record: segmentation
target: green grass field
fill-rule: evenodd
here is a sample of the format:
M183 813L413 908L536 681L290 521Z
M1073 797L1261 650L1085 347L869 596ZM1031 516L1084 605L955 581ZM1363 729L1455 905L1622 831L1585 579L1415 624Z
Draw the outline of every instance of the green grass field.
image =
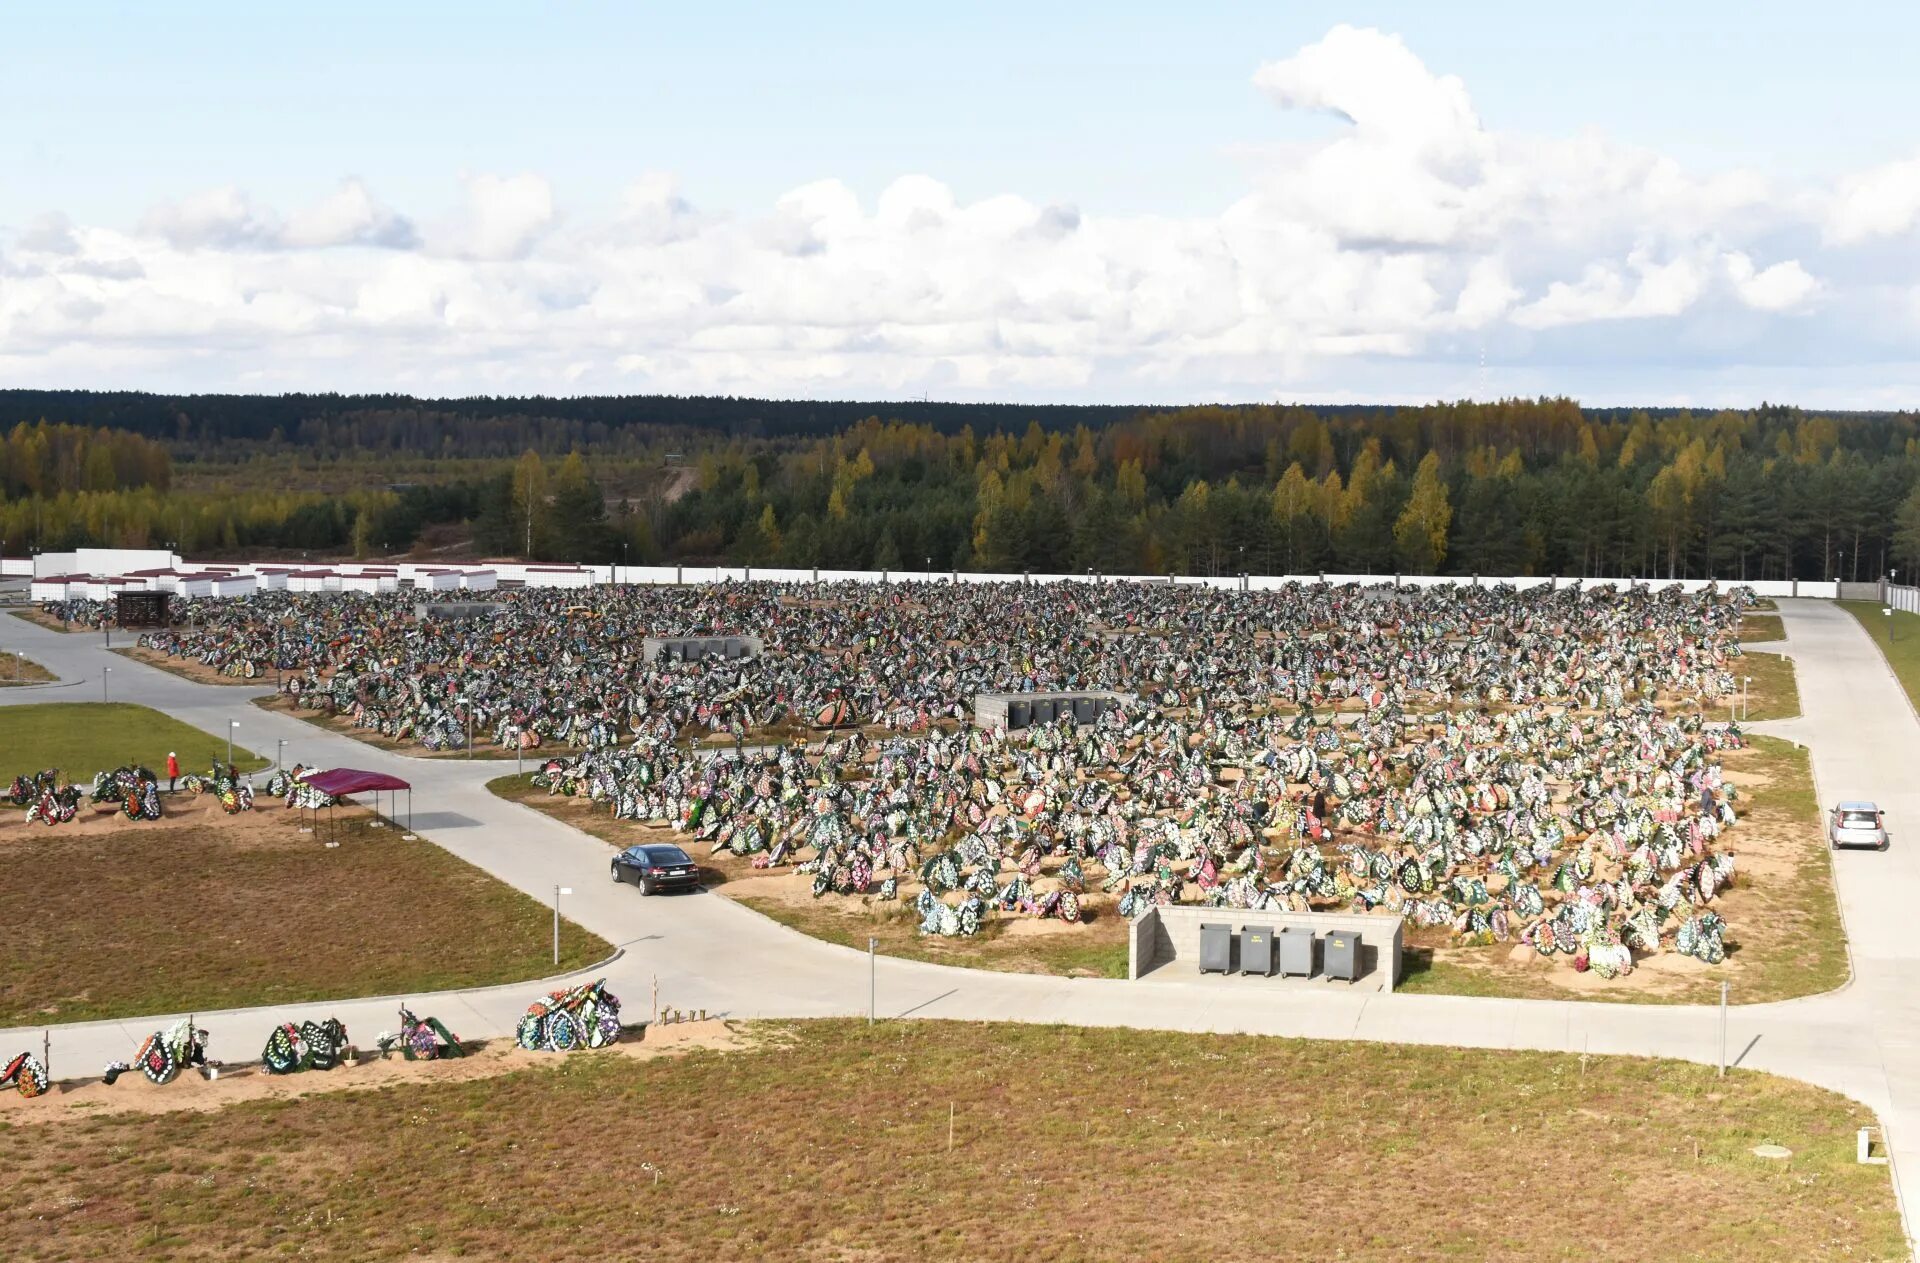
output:
M135 762L162 773L169 750L177 752L183 772L205 772L216 758L224 762L227 756L226 735L204 732L147 707L129 703L61 702L0 708L0 779L56 767L72 780L87 783L99 771ZM236 743L233 758L242 772L265 769L271 763Z
M1878 645L1912 704L1920 710L1920 615L1896 612L1890 616L1881 612L1885 608L1875 601L1840 601L1839 605L1851 613Z
M1647 1059L1004 1024L827 1021L746 1026L751 1047L636 1060L618 1052L566 1054L506 1075L240 1103L209 1112L122 1114L0 1128L10 1192L0 1203L0 1233L10 1260L320 1258L767 1260L1462 1260L1882 1260L1907 1257L1887 1168L1854 1163L1854 1132L1872 1113L1834 1093L1768 1075ZM1760 1143L1785 1145L1790 1162L1755 1157Z

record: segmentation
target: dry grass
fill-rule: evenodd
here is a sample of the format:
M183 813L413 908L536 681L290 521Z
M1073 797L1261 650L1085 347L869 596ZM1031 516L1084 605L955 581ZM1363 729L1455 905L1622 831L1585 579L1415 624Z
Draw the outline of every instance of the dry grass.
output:
M31 605L11 611L13 615L23 620L48 629L65 633L76 634L84 633L101 634L101 629L83 624L63 621L47 612L44 608L36 605Z
M16 651L0 652L0 688L54 682L57 677L38 662L26 658Z
M977 936L947 939L918 933L918 920L905 902L831 895L816 900L807 895L807 879L785 870L770 874L729 853L707 855L703 846L689 849L700 866L704 883L722 894L809 936L865 951L870 937L877 939L879 953L903 958L1011 972L1125 978L1127 970L1126 922L1115 913L1110 896L1087 895L1088 919L1076 927L1057 921L1035 921L1029 918L989 919ZM553 796L531 784L528 776L507 776L488 783L497 796L519 802L620 848L644 842L673 842L686 847L690 840L671 831L613 818L606 808L583 798Z
M748 1028L758 1048L651 1060L582 1053L500 1077L237 1105L214 1114L97 1117L55 1127L3 1128L10 1195L0 1202L0 1235L12 1260L455 1257L556 1260L1211 1259L1264 1255L1304 1259L1885 1259L1905 1256L1887 1170L1853 1163L1853 1134L1871 1115L1832 1093L1759 1074L1636 1059L1358 1045L1172 1033L939 1023L838 1022ZM1752 1157L1762 1141L1793 1149L1789 1164Z
M1713 906L1727 921L1728 959L1718 968L1669 952L1641 961L1633 975L1609 984L1506 944L1489 947L1448 947L1439 933L1411 931L1407 976L1400 989L1415 992L1659 1003L1715 1003L1724 979L1734 1003L1761 1003L1824 992L1842 986L1850 973L1845 938L1832 881L1830 858L1814 793L1807 752L1778 738L1753 737L1747 749L1722 755L1724 767L1742 790L1741 821L1726 837L1738 860L1736 883Z
M1793 718L1801 713L1795 669L1791 659L1778 653L1750 652L1732 661L1728 668L1736 678L1751 677L1746 718L1753 721ZM1724 710L1717 718L1725 718Z
M1743 618L1739 631L1739 640L1743 642L1767 642L1787 639L1783 619L1777 614L1750 614Z
M1095 912L1078 927L1023 919L988 919L976 936L951 938L921 934L912 908L898 901L888 903L830 895L813 902L756 893L751 882L736 882L723 887L721 892L772 919L815 938L865 951L872 936L880 954L935 963L1013 972L1113 978L1126 978L1128 959L1127 924L1110 906ZM1030 936L1019 932L1030 927L1044 932Z
M48 829L19 823L0 831L8 875L0 896L0 1026L432 990L507 982L551 975L551 920L547 908L425 840L405 841L399 828L368 828L370 813L343 820L340 846L328 850L315 835L298 833L300 815L269 799L254 813L224 817L210 796L191 801L182 795L168 800L169 819L144 824L102 819ZM562 923L562 968L576 968L608 955L608 944L571 923Z

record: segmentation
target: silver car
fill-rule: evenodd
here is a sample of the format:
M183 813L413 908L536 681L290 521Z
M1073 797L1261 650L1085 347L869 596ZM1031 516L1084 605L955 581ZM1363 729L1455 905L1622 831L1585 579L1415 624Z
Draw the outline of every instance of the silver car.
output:
M1874 803L1848 800L1837 804L1830 816L1829 836L1832 848L1851 847L1865 847L1883 851L1888 848L1890 840L1884 825L1884 815Z

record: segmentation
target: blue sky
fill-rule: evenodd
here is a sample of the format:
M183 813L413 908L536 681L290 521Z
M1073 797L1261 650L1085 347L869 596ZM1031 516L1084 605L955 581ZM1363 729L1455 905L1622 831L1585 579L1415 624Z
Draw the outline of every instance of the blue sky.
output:
M333 5L295 14L257 6L47 5L9 15L9 68L0 89L0 332L0 384L145 384L157 388L662 389L1056 398L1422 396L1488 387L1737 403L1748 382L1830 403L1888 404L1912 387L1920 303L1894 259L1914 253L1906 168L1920 150L1909 61L1920 40L1920 5L1621 4L1594 11L1535 4L1268 4L1153 5ZM954 296L940 258L1033 272L1037 259L980 242L880 240L882 193L914 175L939 183L959 210L1004 197L1078 216L1082 230L1048 294ZM1347 233L1349 220L1397 194L1399 161L1476 164L1440 201L1478 216L1515 184L1534 191L1491 212L1512 227L1498 243L1392 222L1384 242ZM1354 150L1395 161L1310 158L1351 133L1325 98L1459 80L1468 119L1436 150L1399 115ZM779 236L782 198L825 182L848 192L871 223L809 244L804 278L778 247L756 268L740 254ZM1332 85L1257 84L1257 72L1320 45L1343 23L1374 39L1345 41ZM349 182L394 232L281 231ZM692 219L630 235L633 188L664 181ZM919 277L835 316L817 301L883 268ZM1125 312L1088 315L1107 295L1058 292L1113 275L1153 278ZM1204 245L1214 221L1256 226L1282 253L1262 261L1235 239L1218 259ZM1611 178L1563 202L1552 192L1589 142ZM1868 226L1835 230L1831 202L1870 176ZM1247 294L1237 334L1197 294L1206 278ZM1404 321L1354 273L1370 269L1405 304L1455 318ZM1472 253L1501 303L1461 318ZM1280 318L1278 293L1346 286L1312 313ZM1685 174L1671 196L1615 203L1625 186L1657 184L1662 163ZM1545 220L1589 200L1608 204L1572 234ZM641 312L622 285L695 296ZM71 226L74 248L44 260L47 224ZM1424 258L1413 279L1380 252ZM355 344L405 343L390 363ZM1701 192L1715 180L1750 183L1744 194ZM1684 258L1692 274L1647 286Z

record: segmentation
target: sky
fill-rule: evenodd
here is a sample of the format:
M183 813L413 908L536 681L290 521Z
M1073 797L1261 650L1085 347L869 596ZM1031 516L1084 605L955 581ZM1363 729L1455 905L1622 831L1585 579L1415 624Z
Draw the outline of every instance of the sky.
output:
M1920 407L1920 127L1906 58L1920 43L1920 6L1855 2L1559 5L1461 4L1105 4L521 5L45 5L10 11L0 99L0 385L173 391L395 390L424 395L654 393L1064 402L1393 401L1567 393L1594 405Z

